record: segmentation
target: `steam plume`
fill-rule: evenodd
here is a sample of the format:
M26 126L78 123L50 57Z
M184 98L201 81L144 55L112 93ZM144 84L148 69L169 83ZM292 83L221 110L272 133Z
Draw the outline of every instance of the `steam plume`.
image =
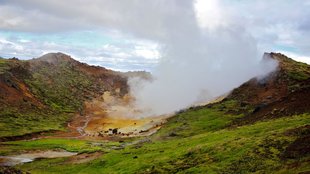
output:
M266 59L261 59L262 54L258 53L256 42L241 24L230 21L225 23L225 15L221 11L218 1L208 4L213 6L217 11L212 18L215 20L223 20L219 22L210 21L210 26L207 21L203 21L199 16L208 15L208 11L206 14L199 14L198 7L191 4L181 5L174 0L175 4L174 11L166 15L164 20L170 22L165 22L163 29L160 33L164 33L164 37L158 37L157 39L162 45L161 53L162 57L159 65L153 73L154 81L142 81L135 79L131 79L129 83L131 87L132 94L136 99L136 107L144 111L144 115L156 115L168 113L187 107L198 101L208 101L231 90L252 77L263 75L273 70L276 66L276 62ZM206 19L212 20L211 17ZM166 8L160 6L159 8Z

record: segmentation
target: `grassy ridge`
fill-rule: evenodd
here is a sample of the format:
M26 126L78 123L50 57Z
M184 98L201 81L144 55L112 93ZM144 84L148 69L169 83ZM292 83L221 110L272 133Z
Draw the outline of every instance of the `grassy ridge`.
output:
M280 57L281 63L280 63L282 67L283 68L285 69L287 74L291 81L294 80L301 81L306 80L310 78L310 68L308 64L300 62L297 62L292 59L287 57L287 56L279 54L276 54L277 57Z

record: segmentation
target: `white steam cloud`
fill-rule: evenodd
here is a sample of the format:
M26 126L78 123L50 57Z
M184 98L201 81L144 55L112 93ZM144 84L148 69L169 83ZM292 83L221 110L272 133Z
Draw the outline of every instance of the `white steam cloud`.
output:
M226 93L233 89L252 77L263 75L272 71L277 65L275 61L266 59L261 59L263 53L258 53L256 42L240 23L234 23L229 19L221 12L230 10L221 9L218 1L197 1L195 6L182 6L176 2L173 13L165 16L165 20L170 22L165 23L165 31L159 33L165 33L165 38L159 38L160 43L163 45L161 51L162 58L159 65L153 74L155 80L142 82L134 78L129 82L132 94L136 99L136 107L143 111L144 116L158 115L172 112L189 106L200 101L208 101ZM201 10L201 5L209 5L208 9L212 9L211 13ZM161 9L166 7L164 6L158 8ZM225 20L230 20L229 22L225 22ZM229 15L230 18L234 15Z

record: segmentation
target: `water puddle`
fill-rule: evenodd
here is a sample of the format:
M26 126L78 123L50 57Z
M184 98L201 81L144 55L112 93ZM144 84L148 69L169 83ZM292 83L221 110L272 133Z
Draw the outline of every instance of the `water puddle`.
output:
M49 151L34 152L30 153L26 153L18 155L6 156L0 156L0 166L12 166L25 163L31 162L35 160L35 159L44 158L52 158L67 157L74 156L78 154L78 153L69 152L65 151L55 151L47 150Z

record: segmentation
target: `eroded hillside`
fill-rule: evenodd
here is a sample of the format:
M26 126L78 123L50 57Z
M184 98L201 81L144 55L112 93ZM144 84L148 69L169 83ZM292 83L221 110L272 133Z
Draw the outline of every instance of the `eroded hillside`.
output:
M64 129L66 123L73 113L79 112L83 115L83 102L101 96L104 92L108 91L116 97L121 97L125 95L128 89L127 84L127 78L120 73L112 71L101 67L92 66L76 61L69 56L61 53L50 53L39 58L26 61L22 61L15 58L11 59L0 59L0 114L1 124L0 137L28 134L27 133Z
M249 113L245 113L246 116L234 122L238 125L252 123L261 120L274 118L310 112L310 66L304 63L297 62L280 53L274 53L268 54L264 54L278 61L279 64L277 69L266 77L252 79L233 91L227 98L227 100L237 100L240 108L253 108Z

